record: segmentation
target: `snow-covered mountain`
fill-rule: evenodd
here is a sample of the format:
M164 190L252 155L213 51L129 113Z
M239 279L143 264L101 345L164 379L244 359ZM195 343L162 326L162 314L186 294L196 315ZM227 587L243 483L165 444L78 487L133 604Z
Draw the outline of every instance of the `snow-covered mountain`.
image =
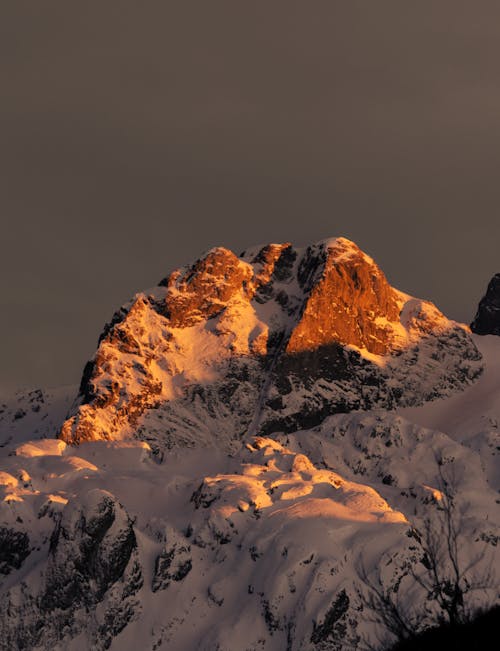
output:
M281 430L290 431L319 424L327 414L370 408L417 404L459 390L474 380L481 371L480 357L467 328L445 318L432 304L411 297L392 288L377 265L352 242L341 238L323 241L301 250L286 244L274 244L245 251L240 258L224 248L213 249L192 265L173 272L157 287L140 294L119 310L104 330L95 357L86 367L75 414L63 424L61 436L68 444L97 439L143 438L159 448L213 443L226 446L248 434L266 434Z
M460 563L479 559L471 571L482 575L490 568L490 579L482 590L470 594L470 608L498 601L498 581L491 575L499 560L500 522L499 503L500 337L472 335L467 327L447 319L432 305L392 288L377 265L353 243L338 237L299 250L287 244L256 247L238 257L225 249L213 249L191 266L172 272L160 285L136 296L105 327L94 358L86 367L72 406L67 391L19 394L2 406L0 462L0 649L146 649L224 651L297 651L362 649L380 633L363 597L365 575L397 596L405 608L412 606L420 628L434 621L440 613L411 575L427 572L423 538L427 520L442 525L444 479L456 489L455 506L460 522Z

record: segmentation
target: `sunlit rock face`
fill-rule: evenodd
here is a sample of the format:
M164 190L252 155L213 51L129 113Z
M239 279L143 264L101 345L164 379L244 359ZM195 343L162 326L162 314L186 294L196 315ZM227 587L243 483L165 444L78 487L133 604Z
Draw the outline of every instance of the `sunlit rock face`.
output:
M315 426L330 414L368 408L418 404L463 389L481 373L480 357L466 327L445 318L434 305L394 290L373 260L347 239L335 238L298 249L287 243L255 247L238 256L224 248L214 248L192 265L174 271L151 290L139 294L117 312L103 331L95 357L85 368L78 399L71 416L64 424L59 436L70 443L101 439L143 438L161 455L167 447L215 443L231 447L244 436Z
M476 315L471 325L471 330L475 333L481 335L500 335L500 273L497 273L491 280L488 286L486 294L480 301Z
M293 330L286 347L287 354L314 350L323 345L329 345L333 342L365 349L371 353L383 355L389 351L394 342L389 324L398 322L400 309L397 292L391 288L381 270L353 244L344 240L338 240L327 247L322 245L310 247L298 270L298 281L305 291L305 299L299 321Z

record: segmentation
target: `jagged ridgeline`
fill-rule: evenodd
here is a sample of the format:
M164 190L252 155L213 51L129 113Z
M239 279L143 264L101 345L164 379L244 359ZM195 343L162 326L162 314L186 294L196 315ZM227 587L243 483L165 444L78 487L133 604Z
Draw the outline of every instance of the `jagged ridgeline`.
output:
M481 358L466 327L444 317L433 304L409 296L392 287L376 263L348 239L334 238L297 249L287 242L249 249L239 257L225 248L214 248L193 264L174 271L152 289L139 294L117 311L101 335L97 352L85 368L77 401L59 436L69 443L103 439L143 438L160 449L201 444L231 445L245 436L317 426L327 415L358 410L420 404L464 388L481 374Z

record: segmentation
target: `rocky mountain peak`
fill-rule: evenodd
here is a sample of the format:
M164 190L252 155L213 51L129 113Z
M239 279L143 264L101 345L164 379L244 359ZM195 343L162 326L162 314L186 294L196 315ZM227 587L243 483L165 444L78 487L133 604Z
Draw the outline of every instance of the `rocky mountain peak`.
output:
M480 373L480 357L465 327L446 319L433 305L413 298L391 287L382 271L372 259L346 238L330 238L300 249L287 242L251 248L239 256L221 246L210 250L193 264L171 272L158 286L137 295L117 312L104 330L93 360L87 365L74 412L61 429L61 438L73 444L84 440L138 437L161 442L160 448L222 440L228 445L246 435L290 430L317 423L331 413L426 400L465 386Z
M253 271L250 265L246 264L230 251L222 247L217 247L210 251L189 268L174 271L165 280L160 282L160 286L166 286L167 290L161 309L173 327L187 327L202 319L212 318L219 313L238 291L247 295L251 294L251 282L253 278Z
M352 345L376 354L386 354L393 343L385 322L396 322L399 315L398 293L390 287L385 276L373 260L364 254L355 244L343 238L333 240L328 240L310 249L304 260L302 272L319 258L322 259L321 276L310 287L300 320L293 332L287 346L287 351L291 353L314 349L319 346L336 342L346 345Z
M485 296L480 301L476 315L471 325L471 330L475 333L481 335L500 335L500 273L496 273L489 283L487 289Z

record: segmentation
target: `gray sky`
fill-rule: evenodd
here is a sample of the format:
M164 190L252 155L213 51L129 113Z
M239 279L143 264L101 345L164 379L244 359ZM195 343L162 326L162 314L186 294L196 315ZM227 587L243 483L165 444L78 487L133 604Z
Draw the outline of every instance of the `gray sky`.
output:
M0 210L2 229L0 264L0 385L55 385L77 382L84 362L93 353L100 330L115 308L137 291L154 284L172 268L195 259L203 250L220 243L238 252L250 244L288 240L300 244L339 234L353 239L377 260L393 284L415 295L433 300L448 316L469 322L491 275L500 270L499 252L500 236L500 6L498 2L305 1L146 1L94 2L17 0L0 4Z

